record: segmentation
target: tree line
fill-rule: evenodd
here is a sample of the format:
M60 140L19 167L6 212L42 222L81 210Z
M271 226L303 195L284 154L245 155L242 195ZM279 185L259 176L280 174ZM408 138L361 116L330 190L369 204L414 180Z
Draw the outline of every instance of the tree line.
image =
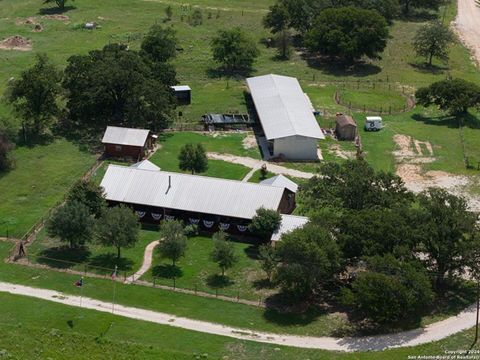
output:
M285 234L275 247L265 246L260 249L262 267L273 284L279 286L285 298L294 303L303 303L314 307L321 303L340 304L346 308L351 318L367 322L372 326L391 326L399 323L416 322L433 308L436 302L444 300L445 294L463 280L461 276L468 271L474 274L478 271L478 250L480 243L477 224L478 216L468 210L466 201L443 190L433 188L416 195L408 191L399 177L390 173L376 172L363 160L353 160L342 164L326 163L320 166L320 175L314 177L301 186L298 195L298 213L310 216L310 222L304 227Z

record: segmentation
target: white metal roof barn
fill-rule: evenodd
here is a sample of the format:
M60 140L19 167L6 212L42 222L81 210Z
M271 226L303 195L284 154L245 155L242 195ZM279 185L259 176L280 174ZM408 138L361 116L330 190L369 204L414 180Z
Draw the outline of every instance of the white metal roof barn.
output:
M104 134L102 141L103 144L113 144L133 146L143 147L147 140L150 132L149 130L141 129L126 128L120 127L108 126Z
M114 165L109 165L101 184L105 191L106 200L137 205L141 205L185 211L239 218L251 220L259 207L279 211L286 194L285 188L273 186L200 176L129 167Z
M267 140L273 142L273 156L283 156L288 159L299 160L310 160L317 159L317 141L325 138L323 133L318 124L311 108L311 104L308 100L296 78L270 74L246 79L256 110Z

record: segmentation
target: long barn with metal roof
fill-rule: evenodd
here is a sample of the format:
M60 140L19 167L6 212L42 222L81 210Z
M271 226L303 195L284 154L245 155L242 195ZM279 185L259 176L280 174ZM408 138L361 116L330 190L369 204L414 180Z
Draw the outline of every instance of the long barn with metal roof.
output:
M123 203L128 205L135 209L141 218L158 221L162 218L181 218L195 224L202 224L209 228L215 225L226 231L225 227L232 225L232 227L239 225L240 229L244 229L260 207L277 211L281 213L290 213L294 207L294 194L284 187L258 184L201 176L176 173L115 165L109 165L101 184L105 191L107 201L114 204Z
M266 137L273 149L273 157L282 156L288 159L297 160L313 160L318 158L317 149L318 141L325 138L315 118L311 104L296 78L271 74L246 79L260 121Z

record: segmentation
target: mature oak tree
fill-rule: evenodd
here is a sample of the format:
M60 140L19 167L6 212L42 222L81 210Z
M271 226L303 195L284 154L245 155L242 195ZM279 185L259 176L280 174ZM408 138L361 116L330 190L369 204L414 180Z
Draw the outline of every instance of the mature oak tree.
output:
M360 9L353 7L345 7L343 8L332 8L324 10L316 17L311 28L305 35L305 44L312 53L318 53L325 56L337 58L350 63L364 56L375 59L380 58L380 54L384 49L386 45L389 31L386 20L376 11Z
M76 248L83 245L91 239L93 232L94 220L89 211L88 207L80 202L73 200L75 201L68 201L54 212L47 223L47 229L49 236L58 237L60 241L68 243L70 248Z
M424 106L437 105L439 109L449 111L452 113L466 113L470 107L480 107L480 86L474 83L461 79L448 79L432 83L432 84L426 87L419 88L415 94L416 100L418 104Z
M258 209L257 208L255 216L252 219L249 229L253 234L263 238L267 240L271 237L273 233L279 229L281 225L281 215L277 211L268 209L262 207Z
M235 249L232 243L227 239L227 235L222 231L213 234L214 247L210 255L212 260L217 263L220 268L222 272L221 276L224 277L226 270L234 266L238 261L238 257L235 253Z
M11 83L7 92L7 98L13 105L16 112L22 119L22 124L24 136L24 140L27 140L27 133L31 133L35 136L41 135L52 123L59 112L59 107L57 101L57 97L60 92L60 88L61 74L51 62L45 54L37 54L36 62L33 67L22 72L20 78L15 80Z
M104 129L106 125L148 128L154 131L167 127L172 121L175 102L169 86L174 83L166 83L155 72L155 66L137 52L128 50L126 46L117 44L110 44L99 50L92 51L87 55L80 55L69 57L63 85L67 92L67 106L71 120L77 129L98 132Z

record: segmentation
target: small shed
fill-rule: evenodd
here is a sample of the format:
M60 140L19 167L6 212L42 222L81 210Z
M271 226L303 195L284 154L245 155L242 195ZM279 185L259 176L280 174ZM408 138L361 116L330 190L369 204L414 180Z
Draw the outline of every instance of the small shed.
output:
M171 86L174 92L174 94L177 100L178 104L183 105L187 105L191 104L191 88L187 85L179 85L177 86Z
M336 126L335 130L337 138L341 140L346 140L351 141L355 140L357 133L357 125L354 119L350 116L339 113L336 116Z
M122 127L108 126L104 134L102 141L104 145L105 155L111 157L131 158L135 160L139 161L155 146L156 136L151 134L150 130L142 129L124 128Z

